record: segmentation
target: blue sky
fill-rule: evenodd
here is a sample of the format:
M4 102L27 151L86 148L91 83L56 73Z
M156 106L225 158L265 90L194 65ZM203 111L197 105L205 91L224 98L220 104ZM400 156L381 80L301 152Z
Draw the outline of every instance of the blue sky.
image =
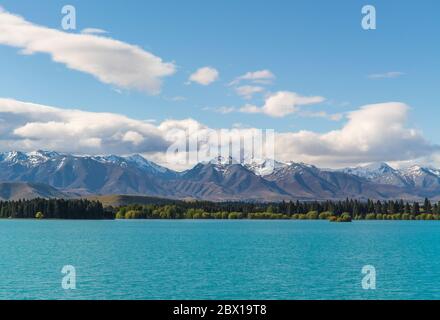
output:
M68 32L77 33L86 28L99 28L108 32L105 36L138 46L167 62L175 63L176 73L164 78L160 94L152 95L137 90L125 89L98 80L90 74L67 68L64 64L54 62L49 55L42 53L27 55L18 54L18 48L0 44L0 97L62 108L71 108L89 111L119 113L138 120L154 119L158 124L167 119L181 120L191 118L212 128L229 128L238 124L246 127L273 128L281 132L295 132L306 130L322 134L342 127L347 120L344 116L334 119L317 115L343 114L371 104L390 102L401 102L410 106L406 126L421 131L425 139L433 144L440 144L440 130L437 122L440 117L438 85L440 81L439 63L440 49L437 39L440 29L438 1L251 1L247 0L201 1L113 1L105 5L100 1L71 1L67 3L76 6L77 30ZM1 5L7 12L21 16L29 22L49 28L61 30L61 9L67 2L50 0L30 1L4 0ZM238 110L246 104L262 107L267 97L280 91L293 92L305 97L316 96L325 98L324 102L301 106L299 111L280 117L272 117L262 113L231 112L226 114L215 112L220 107ZM271 84L263 84L264 92L255 94L252 99L244 99L235 93L236 86L227 85L241 75L260 70L270 70L275 76ZM188 78L199 68L207 66L214 68L220 73L218 79L210 85L188 84ZM366 31L361 28L361 8L367 4L375 5L377 12L377 30ZM385 74L390 72L403 73L395 77L372 79L370 75ZM239 85L256 85L244 82Z

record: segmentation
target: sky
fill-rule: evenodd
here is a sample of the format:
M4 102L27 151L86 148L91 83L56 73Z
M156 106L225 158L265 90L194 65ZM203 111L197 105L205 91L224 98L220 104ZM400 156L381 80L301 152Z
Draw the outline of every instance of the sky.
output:
M357 1L228 0L216 1L188 0L112 1L106 5L101 1L3 0L0 7L0 151L45 149L74 153L119 154L140 153L159 163L178 168L165 154L171 145L182 138L177 129L190 129L199 132L214 129L241 128L246 135L254 128L276 130L275 157L281 161L301 161L327 167L340 167L382 161L401 166L417 163L439 167L440 128L437 124L439 118L440 48L437 39L440 30L439 1ZM376 8L376 30L364 30L361 24L365 4ZM72 5L76 14L76 29L64 31L62 7Z

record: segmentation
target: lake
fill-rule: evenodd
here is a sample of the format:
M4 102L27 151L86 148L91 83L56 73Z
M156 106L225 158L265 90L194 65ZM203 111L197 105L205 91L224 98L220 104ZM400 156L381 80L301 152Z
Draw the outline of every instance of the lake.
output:
M160 220L72 221L0 220L0 299L440 299L440 221L358 221L351 223L330 223L326 221L268 221ZM65 264L74 266L76 273L76 290L64 290L61 285L64 275L60 272ZM374 266L376 273L376 290L362 289L362 268L366 265Z

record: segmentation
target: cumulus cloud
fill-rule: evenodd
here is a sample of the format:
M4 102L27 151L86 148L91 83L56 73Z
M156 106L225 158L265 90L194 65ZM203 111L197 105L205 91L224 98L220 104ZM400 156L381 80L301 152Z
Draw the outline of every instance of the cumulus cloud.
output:
M169 143L163 137L163 133L155 126L148 121L134 120L122 115L110 113L99 113L68 109L63 109L9 99L0 99L0 119L5 120L0 125L0 149L7 150L30 150L43 149L70 152L95 154L104 153L125 153L159 151L165 150Z
M347 114L348 121L341 129L328 132L323 134L309 131L303 131L279 134L277 138L277 147L279 159L287 160L293 157L302 161L326 166L339 167L377 161L399 161L423 157L440 151L439 146L433 145L424 139L422 133L414 129L405 127L409 107L403 103L392 102L364 106Z
M298 107L303 105L307 105L320 103L326 100L322 97L318 96L309 96L311 97L302 96L296 93L287 91L279 91L267 97L263 106L259 107L252 105L247 105L241 108L240 111L246 113L262 113L272 117L283 117L298 111Z
M245 105L239 109L240 112L247 113L261 113L262 111L262 109L254 105L250 104L247 104Z
M207 86L208 85L214 82L218 79L219 75L219 73L215 68L209 67L202 67L204 68L199 68L197 71L190 75L189 80L189 82L195 82L201 85Z
M245 99L250 99L252 98L254 94L264 92L264 88L260 86L244 85L246 86L240 86L235 89L235 90L237 94Z
M172 145L176 143L186 148L186 139L189 133L197 135L201 151L218 150L214 147L218 142L218 136L210 134L215 130L193 119L175 120L167 120L157 124L146 121L133 119L119 114L90 112L72 109L64 109L9 99L0 99L0 151L19 150L27 151L43 149L67 152L93 154L106 154L110 153L121 154L140 153L154 161L175 169L184 169L191 166L182 164L187 156L185 152L171 153L167 152ZM440 147L429 143L423 136L421 132L406 125L409 107L403 103L391 102L381 104L367 105L346 114L347 121L339 129L321 133L311 131L281 132L275 134L275 159L282 161L300 161L324 167L342 167L377 161L398 162L406 162L421 158L434 159L440 154ZM243 128L238 132L229 131L228 135L233 141L254 134L256 128ZM206 156L215 157L214 151ZM229 144L224 138L221 143Z
M275 79L275 75L269 70L265 69L266 70L261 70L252 72L248 72L245 74L238 77L231 82L230 85L236 85L240 83L242 81L249 81L255 83L266 84L270 83Z
M134 45L98 35L89 29L87 33L77 34L69 33L58 30L37 25L27 21L22 17L9 13L0 7L0 44L20 48L23 54L45 53L50 55L54 62L61 63L71 69L90 74L102 82L126 89L134 89L147 92L151 94L159 94L161 87L162 79L175 73L176 68L174 64L163 62L162 59Z
M102 29L96 28L86 28L80 31L82 32L80 33L85 34L95 34L99 35L100 34L104 34L108 33L107 31Z

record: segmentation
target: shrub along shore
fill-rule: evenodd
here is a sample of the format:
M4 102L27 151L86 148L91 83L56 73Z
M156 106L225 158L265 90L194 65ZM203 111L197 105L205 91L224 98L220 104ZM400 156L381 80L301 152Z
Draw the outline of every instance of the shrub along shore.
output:
M415 202L411 203L402 201L361 201L347 199L343 201L296 201L271 203L229 202L188 201L158 199L157 203L142 205L111 206L105 207L98 200L76 199L32 199L34 200L0 201L0 218L63 219L228 219L232 220L243 219L282 220L328 220L332 222L349 222L353 220L440 220L440 202L432 204L427 198L423 203Z
M343 201L307 202L285 202L265 204L230 202L215 203L207 202L192 202L163 205L132 205L119 207L116 213L116 219L264 219L324 220L328 220L332 222L349 222L353 220L440 220L440 203L433 204L426 198L423 204L417 202L412 203L401 201L369 201L348 200Z

